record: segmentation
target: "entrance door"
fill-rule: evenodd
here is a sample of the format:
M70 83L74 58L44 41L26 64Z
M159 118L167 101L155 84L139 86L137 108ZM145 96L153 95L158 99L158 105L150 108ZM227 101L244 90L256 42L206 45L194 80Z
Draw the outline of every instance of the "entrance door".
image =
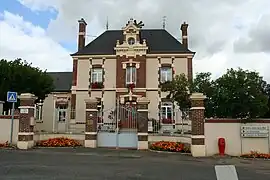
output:
M58 106L56 110L56 114L57 130L59 132L66 132L67 118L67 110L66 106L62 105L64 106Z

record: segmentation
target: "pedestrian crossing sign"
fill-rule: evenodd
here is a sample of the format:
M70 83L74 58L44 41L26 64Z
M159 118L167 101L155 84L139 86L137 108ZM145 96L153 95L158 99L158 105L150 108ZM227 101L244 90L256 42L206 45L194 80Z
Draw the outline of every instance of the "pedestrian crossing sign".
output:
M9 92L11 91L7 92L7 102L11 102L16 103L17 101L17 92Z

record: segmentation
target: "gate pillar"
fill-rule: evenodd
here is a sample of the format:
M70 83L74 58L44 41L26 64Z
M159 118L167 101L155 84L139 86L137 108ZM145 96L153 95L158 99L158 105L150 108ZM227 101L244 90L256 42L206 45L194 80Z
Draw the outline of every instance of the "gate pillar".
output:
M85 135L85 144L84 142L85 147L92 148L96 148L97 146L97 128L98 114L98 110L97 108L98 104L98 100L93 98L89 99L87 99L85 100L86 106L86 118Z
M205 144L204 125L204 110L205 112L204 103L204 99L207 97L201 93L194 93L190 96L191 102L191 114L190 114L192 126L191 146L191 150L192 156L197 157L201 157L206 156Z
M149 100L140 98L140 99L137 100L137 110L139 114L138 119L138 149L143 150L148 149L148 108Z
M35 105L35 101L37 98L32 94L28 93L24 93L19 96L20 101L20 105L19 110L20 108L19 119L19 129L18 136L17 147L20 149L29 149L33 147L34 145L34 137L33 139L34 133L34 127L35 121L34 117Z

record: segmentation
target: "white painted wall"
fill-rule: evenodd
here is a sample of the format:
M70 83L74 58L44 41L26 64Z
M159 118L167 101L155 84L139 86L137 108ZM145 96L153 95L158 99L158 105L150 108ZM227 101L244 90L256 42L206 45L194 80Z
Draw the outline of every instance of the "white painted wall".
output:
M241 129L241 123L205 123L205 136L206 154L207 156L211 156L219 153L218 148L218 139L221 138L225 138L226 144L225 152L226 154L234 156L238 156L245 153L250 153L250 151L257 151L261 153L269 153L269 149L270 139L268 138L242 138L240 133ZM253 126L260 125L267 125L270 129L270 122L268 123L248 123L244 125L255 125Z
M189 136L163 136L153 135L149 135L148 137L148 141L151 142L165 141L174 142L179 142L184 143L191 144L191 137Z
M11 128L11 120L10 118L6 118L4 119L0 119L0 143L10 142ZM13 140L12 144L17 144L18 139L19 125L19 121L18 119L14 119L13 130L13 135L12 142Z

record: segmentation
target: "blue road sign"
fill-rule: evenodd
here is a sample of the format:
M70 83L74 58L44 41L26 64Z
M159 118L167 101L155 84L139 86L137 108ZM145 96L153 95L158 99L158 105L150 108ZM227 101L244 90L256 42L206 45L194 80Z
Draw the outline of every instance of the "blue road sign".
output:
M17 101L17 92L7 92L7 102L9 102L16 103Z

